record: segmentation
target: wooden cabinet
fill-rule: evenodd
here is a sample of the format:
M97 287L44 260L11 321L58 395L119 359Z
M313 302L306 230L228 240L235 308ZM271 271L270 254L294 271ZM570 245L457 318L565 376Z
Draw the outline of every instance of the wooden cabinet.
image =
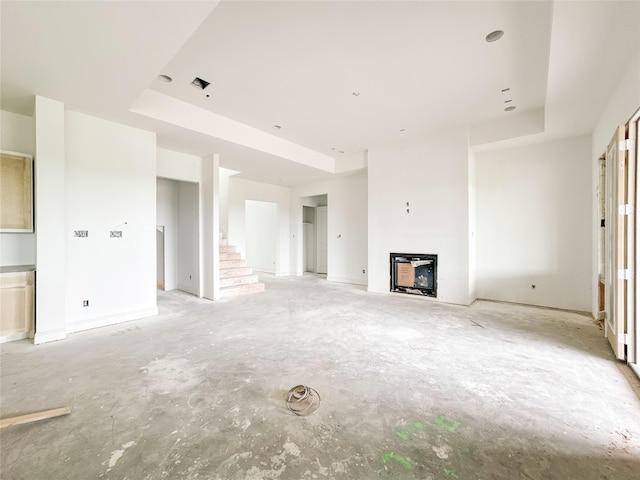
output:
M0 343L19 339L26 338L32 335L34 328L34 286L35 272L31 271L15 271L11 272L0 273L0 304L2 307L0 310Z
M0 232L33 232L33 163L30 155L13 152L0 151Z

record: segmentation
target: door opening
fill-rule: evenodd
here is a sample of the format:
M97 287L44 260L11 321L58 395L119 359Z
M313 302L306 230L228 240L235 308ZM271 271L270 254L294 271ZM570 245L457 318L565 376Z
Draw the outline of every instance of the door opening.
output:
M302 272L306 272L327 275L328 273L328 194L313 196L301 198L302 208Z
M315 207L303 206L303 272L315 272L316 268L316 231L315 229L316 213Z

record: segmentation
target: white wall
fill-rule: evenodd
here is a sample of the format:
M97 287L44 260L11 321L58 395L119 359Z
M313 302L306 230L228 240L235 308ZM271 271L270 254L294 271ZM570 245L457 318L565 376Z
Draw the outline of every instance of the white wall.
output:
M369 261L369 290L375 292L390 292L389 254L392 252L438 254L438 299L447 303L469 304L475 299L469 290L469 167L468 132L462 128L449 131L435 132L427 136L384 147L370 149L368 157Z
M42 97L36 96L34 113L35 133L35 220L36 242L36 311L34 344L62 339L67 335L65 302L67 271L66 253L70 248L66 239L65 191L68 184L65 171L65 116L64 105L60 102Z
M65 111L66 183L66 242L67 246L66 307L67 330L74 331L156 314L156 179L156 155L155 134L71 111ZM89 238L74 238L74 230L88 230ZM123 238L110 238L110 230L122 230ZM89 300L89 307L83 307L83 300Z
M228 239L228 221L229 199L229 179L239 172L232 170L223 168L219 168L219 211L220 219L219 226L221 238Z
M287 275L289 271L289 250L290 246L289 219L289 208L290 192L289 188L255 182L234 177L229 177L228 244L235 246L245 259L246 257L246 241L245 200L253 200L276 203L278 215L277 225L278 232L275 275Z
M591 306L591 188L590 165L591 136L585 135L546 143L477 154L477 293L480 298L583 311L589 311Z
M34 122L32 117L21 115L6 111L0 111L0 150L16 152L34 155L35 144L34 129ZM19 265L35 265L35 233L1 233L0 238L0 266Z
M278 241L278 220L277 205L272 202L267 202L251 200L246 200L245 205L245 229L246 257L247 265L251 267L255 270L271 273L275 273L275 269Z
M328 216L327 223L328 251L327 280L348 283L366 285L368 272L367 215L368 202L367 171L362 170L350 175L338 177L331 180L292 188L291 196L291 228L293 240L291 255L292 274L302 275L304 270L303 251L303 198L327 194Z
M199 242L199 185L195 183L178 182L178 232L177 237L178 249L177 288L194 295L200 295Z
M164 226L164 274L165 290L172 290L177 288L178 270L178 182L166 179L157 178L157 208L156 221L157 225Z
M598 168L597 159L604 153L608 144L612 137L617 126L625 124L640 105L640 47L629 60L628 68L618 84L617 88L612 94L592 134L591 164L592 186L592 215L594 219L598 219L597 206ZM597 293L598 250L597 250L599 229L597 221L593 221L591 234L594 247L592 254L592 266L594 274L592 280L593 291ZM598 309L598 302L597 295L593 295L591 309L593 315L597 317Z
M477 298L477 161L475 153L472 149L469 149L469 170L468 174L469 210L469 294L471 299Z
M196 156L160 148L157 148L156 173L160 177L188 182L200 182L201 176L201 158Z

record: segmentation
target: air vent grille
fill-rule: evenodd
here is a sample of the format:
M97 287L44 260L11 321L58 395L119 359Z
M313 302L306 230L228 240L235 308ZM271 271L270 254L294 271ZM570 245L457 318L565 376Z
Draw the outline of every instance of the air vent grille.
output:
M199 89L203 90L209 86L210 82L198 77L197 77L190 83Z

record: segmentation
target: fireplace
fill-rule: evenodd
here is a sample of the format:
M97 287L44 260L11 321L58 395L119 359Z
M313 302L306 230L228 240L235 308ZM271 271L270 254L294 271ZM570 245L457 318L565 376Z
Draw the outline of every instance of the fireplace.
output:
M390 291L395 292L435 297L437 296L437 255L428 254L390 253L390 264L391 280Z

